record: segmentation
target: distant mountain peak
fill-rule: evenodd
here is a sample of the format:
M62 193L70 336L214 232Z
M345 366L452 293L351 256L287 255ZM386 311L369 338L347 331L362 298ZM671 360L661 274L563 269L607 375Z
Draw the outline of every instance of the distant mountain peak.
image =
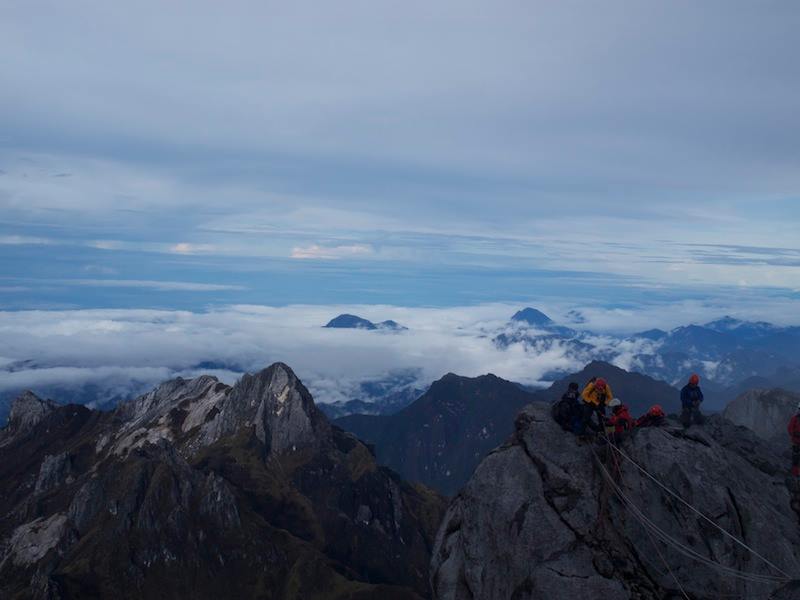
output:
M393 330L398 331L407 330L407 327L401 325L393 320L386 320L376 324L376 328L379 329Z
M379 330L402 331L408 329L392 320L387 320L377 323L370 321L359 316L345 313L338 316L330 320L324 327L329 328L357 329L372 330Z
M355 315L344 313L330 320L324 327L327 328L339 328L364 329L373 330L377 328L375 324L368 320Z
M774 324L762 321L747 321L735 318L729 315L723 317L705 324L704 327L719 332L730 332L740 330L747 330L751 332L769 332L778 329Z
M555 324L547 315L537 309L527 307L517 312L512 316L511 320L517 322L524 322L534 326L547 326Z
M666 331L656 328L648 330L637 333L632 337L646 339L654 341L662 340L669 335Z

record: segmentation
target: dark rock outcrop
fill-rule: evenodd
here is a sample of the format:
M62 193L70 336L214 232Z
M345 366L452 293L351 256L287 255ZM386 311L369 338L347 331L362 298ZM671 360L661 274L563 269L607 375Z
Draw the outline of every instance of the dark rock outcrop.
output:
M0 598L224 598L417 598L427 596L430 549L444 507L441 498L427 488L409 485L389 470L378 466L366 445L329 423L290 368L280 362L229 387L213 378L175 379L107 414L73 405L15 412L14 436L4 430L5 445L0 450Z
M763 576L782 576L659 487L625 459L612 460L609 449L579 443L575 437L564 434L550 418L547 405L533 403L518 415L515 434L481 463L467 485L451 502L437 537L431 569L434 597L443 600L484 598L563 599L651 600L683 597L676 580L692 600L703 600L722 597L763 597L775 591L777 598L792 597L790 584L753 582L720 573L653 537L634 514L637 509L657 527L689 550L724 567ZM800 577L800 530L779 457L753 434L713 416L705 429L671 427L638 429L620 447L658 480L720 526L764 556L792 578ZM616 484L630 506L617 496Z

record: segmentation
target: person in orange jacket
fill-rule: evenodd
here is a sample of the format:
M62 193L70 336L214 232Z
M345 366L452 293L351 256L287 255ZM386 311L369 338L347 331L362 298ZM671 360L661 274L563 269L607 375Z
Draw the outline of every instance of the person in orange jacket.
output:
M583 402L582 429L585 433L587 426L596 431L602 430L604 423L607 403L614 398L611 388L603 378L593 378L586 386L581 395ZM599 421L596 425L592 423L592 416L596 413Z
M792 446L792 467L791 472L793 477L800 477L800 404L798 404L796 413L791 418L787 428Z

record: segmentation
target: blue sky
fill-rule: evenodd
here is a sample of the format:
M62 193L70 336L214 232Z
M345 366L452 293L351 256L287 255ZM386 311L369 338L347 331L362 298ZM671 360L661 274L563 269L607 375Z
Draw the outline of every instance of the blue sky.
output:
M800 291L800 138L799 5L795 2L437 2L254 3L27 3L5 8L0 30L0 197L0 309L145 308L201 310L231 304L390 304L396 306L462 306L494 302L568 302L616 307L720 298L739 300L752 312L759 298L779 299L788 320Z

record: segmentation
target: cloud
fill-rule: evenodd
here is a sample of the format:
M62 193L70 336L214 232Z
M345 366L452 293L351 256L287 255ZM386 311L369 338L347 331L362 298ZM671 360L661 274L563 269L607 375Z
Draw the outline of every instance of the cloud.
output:
M102 275L114 275L118 274L118 270L108 266L102 265L88 264L83 266L83 270L87 273L97 274Z
M194 2L191 10L147 0L136 14L110 3L102 12L89 5L51 6L44 12L25 2L3 11L0 34L0 80L15 93L0 97L0 276L54 279L52 244L69 245L61 268L98 260L130 280L187 279L227 283L230 271L268 272L284 285L275 295L240 294L234 301L257 302L352 301L342 290L382 291L377 301L405 303L412 289L422 303L457 304L529 295L540 287L530 272L597 276L616 282L617 303L639 299L630 290L680 289L684 297L719 294L727 285L800 290L800 267L796 254L753 254L755 246L796 248L800 182L800 80L793 57L800 54L800 10L795 1L779 0L760 10L744 0L676 1L653 6L614 0L599 5L567 2L506 3L498 11L477 0L400 3L391 10L348 0L328 6ZM72 292L67 298L33 291L22 306L118 304L119 298ZM318 284L308 273L332 272L368 258L376 270L367 281ZM739 244L752 250L689 247L693 244ZM279 278L301 270L305 285ZM103 258L82 254L87 248L107 252ZM563 295L596 292L570 288ZM511 283L498 292L498 278Z
M50 245L57 242L55 240L38 237L14 235L0 235L0 245Z
M449 308L412 308L383 305L284 306L236 305L202 312L151 310L0 311L0 336L4 341L0 363L0 393L27 388L52 389L94 386L106 399L138 393L169 378L211 372L230 384L245 371L254 372L276 361L286 362L298 373L319 403L358 398L360 382L390 377L399 371L412 373L419 388L450 372L471 376L489 373L526 384L543 385L552 371L579 370L590 358L559 341L535 349L516 344L503 351L492 342L493 335L507 326L509 318L521 305L499 303ZM797 318L796 305L782 300L754 303L745 310L721 300L717 303L690 301L661 305L608 309L565 303L538 306L558 322L600 332L587 339L602 351L612 352L618 365L630 368L636 354L646 350L649 342L625 340L615 334L660 327L666 329L693 322L703 323L727 313L743 318L768 318L786 324ZM375 321L393 319L411 328L405 332L383 336L370 331L330 329L321 327L332 317L346 311Z
M362 244L324 247L316 244L306 247L293 247L290 258L299 259L335 260L345 258L354 258L372 255L374 251L372 247Z
M134 280L112 279L66 279L57 281L59 284L93 287L130 288L144 288L159 291L177 291L200 292L242 290L247 288L236 285L216 284L174 281Z
M185 242L181 242L170 247L168 251L178 254L192 254L213 252L214 248L211 244L196 244Z

